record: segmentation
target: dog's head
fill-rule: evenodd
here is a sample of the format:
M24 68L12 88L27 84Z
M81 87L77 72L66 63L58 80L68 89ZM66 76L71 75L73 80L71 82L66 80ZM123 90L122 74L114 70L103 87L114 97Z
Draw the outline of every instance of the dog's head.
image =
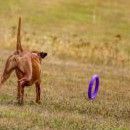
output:
M36 51L32 51L32 54L34 54L39 57L40 61L47 56L47 53L43 52Z

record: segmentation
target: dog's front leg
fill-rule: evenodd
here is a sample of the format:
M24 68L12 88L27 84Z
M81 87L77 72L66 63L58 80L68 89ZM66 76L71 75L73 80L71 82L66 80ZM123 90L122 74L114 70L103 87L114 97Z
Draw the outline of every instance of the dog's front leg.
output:
M40 83L38 82L34 85L36 85L36 103L41 103L40 98L41 91L40 87Z
M18 80L17 91L17 98L19 101L20 97L20 84Z

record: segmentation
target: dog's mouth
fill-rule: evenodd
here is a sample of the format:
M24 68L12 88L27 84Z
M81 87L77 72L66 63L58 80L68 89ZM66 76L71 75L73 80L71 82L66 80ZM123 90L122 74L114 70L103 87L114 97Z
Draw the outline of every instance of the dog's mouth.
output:
M48 56L47 55L47 53L44 53L44 57Z

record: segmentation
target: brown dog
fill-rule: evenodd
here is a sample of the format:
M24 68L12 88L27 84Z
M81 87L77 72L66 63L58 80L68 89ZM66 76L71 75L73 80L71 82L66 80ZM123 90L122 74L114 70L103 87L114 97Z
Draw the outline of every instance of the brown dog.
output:
M8 57L8 58L5 65L4 71L1 78L0 85L1 86L9 77L14 70L15 70L18 80L18 88L17 86L18 92L18 102L21 106L23 103L24 91L24 87L26 86L30 86L35 83L36 89L36 102L39 103L40 103L40 88L41 78L40 77L41 73L41 62L44 57L47 56L47 53L37 51L33 51L31 52L23 50L22 46L21 45L20 31L21 29L21 18L19 18L19 23L17 37L17 44L16 51Z

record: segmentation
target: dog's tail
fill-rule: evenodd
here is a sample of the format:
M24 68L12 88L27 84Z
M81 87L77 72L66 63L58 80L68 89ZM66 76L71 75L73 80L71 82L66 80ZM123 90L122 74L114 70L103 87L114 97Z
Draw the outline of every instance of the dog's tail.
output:
M17 35L17 44L16 49L18 53L23 51L21 44L21 17L19 17L19 21Z

